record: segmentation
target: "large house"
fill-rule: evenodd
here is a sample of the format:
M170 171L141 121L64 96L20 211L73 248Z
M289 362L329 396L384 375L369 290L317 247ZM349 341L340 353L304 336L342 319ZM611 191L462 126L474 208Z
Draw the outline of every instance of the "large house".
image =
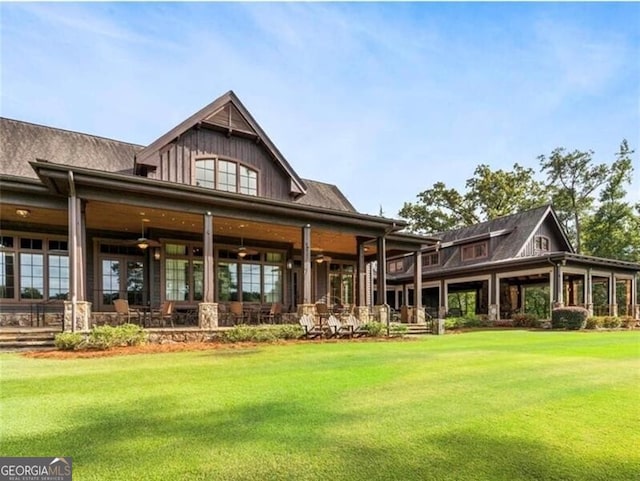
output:
M234 301L258 305L281 304L286 312L311 312L317 302L352 306L354 313L366 319L375 298L385 299L385 269L378 269L377 293L372 293L371 262L385 267L387 256L419 251L437 240L403 233L404 221L358 213L336 186L301 178L234 93L229 91L148 145L144 146L4 118L0 120L0 325L39 325L52 313L64 318L65 329L87 330L95 316L113 311L115 299L126 299L130 307L148 309L172 301L177 311L191 312L193 324L203 329L216 328L226 305Z
M457 292L474 301L474 311L495 320L527 309L527 300L546 298L545 314L555 305L582 304L597 312L639 315L635 293L639 264L575 255L550 206L431 237L404 233L405 221L358 213L336 186L301 178L234 93L229 91L145 147L10 119L0 118L0 325L38 326L62 318L66 330L85 330L112 312L121 299L141 313L171 303L184 321L201 330L211 330L228 321L229 308L241 304L251 307L282 305L285 312L318 314L318 306L348 308L362 320L387 318L387 306L413 308L412 320L421 320L424 312L440 317L462 307L449 305Z
M403 306L424 307L428 315L443 317L447 315L473 314L485 316L490 320L509 319L516 313L529 314L548 319L554 306L583 306L595 315L632 316L639 318L637 275L640 270L640 264L576 254L551 206L537 208L474 225L437 234L439 241L418 253L390 258L387 262L387 304L399 309ZM411 321L418 319L418 315L409 315Z

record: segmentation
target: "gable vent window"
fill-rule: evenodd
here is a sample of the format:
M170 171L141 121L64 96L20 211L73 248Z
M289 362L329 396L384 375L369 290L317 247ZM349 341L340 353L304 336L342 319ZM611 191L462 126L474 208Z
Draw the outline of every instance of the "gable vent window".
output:
M544 236L536 236L534 242L535 250L538 251L543 251L548 252L550 249L550 243L549 238L548 238Z
M202 187L229 192L241 193L247 195L258 196L258 175L257 171L231 160L213 158L211 159L200 159L195 162L195 185Z
M486 258L488 255L488 246L487 242L482 242L464 246L462 248L462 260L465 261L473 260L482 258Z

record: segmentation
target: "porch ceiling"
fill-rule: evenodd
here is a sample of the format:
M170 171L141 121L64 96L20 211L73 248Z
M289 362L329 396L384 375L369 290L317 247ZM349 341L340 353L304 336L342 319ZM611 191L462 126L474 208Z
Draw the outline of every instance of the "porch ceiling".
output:
M130 238L136 238L141 235L142 219L149 219L145 224L145 234L149 230L159 230L197 235L202 235L203 227L203 215L151 208L145 208L102 202L88 202L86 211L87 228L131 233ZM302 226L298 227L277 224L213 216L214 236L243 239L244 243L248 245L253 241L292 244L294 249L301 249ZM354 235L312 227L312 251L317 252L355 255L357 243ZM367 255L375 253L375 245L367 246ZM155 237L152 232L151 237Z

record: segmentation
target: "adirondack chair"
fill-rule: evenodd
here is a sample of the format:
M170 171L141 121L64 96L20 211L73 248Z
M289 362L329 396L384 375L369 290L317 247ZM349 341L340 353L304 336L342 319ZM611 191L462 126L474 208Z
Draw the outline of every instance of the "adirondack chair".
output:
M305 338L312 339L323 335L323 331L315 325L313 318L310 315L306 314L301 316L299 320L300 325L302 326L305 332L304 333Z
M363 325L353 314L349 314L344 323L343 327L348 330L348 334L352 337L360 337L366 335L366 331L364 330Z
M350 335L350 329L343 325L339 319L332 314L329 317L327 321L327 330L329 338L334 337L340 337Z

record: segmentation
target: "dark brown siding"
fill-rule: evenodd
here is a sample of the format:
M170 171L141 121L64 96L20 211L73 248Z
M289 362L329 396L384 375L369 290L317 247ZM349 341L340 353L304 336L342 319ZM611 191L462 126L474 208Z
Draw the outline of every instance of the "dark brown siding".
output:
M550 252L561 251L566 251L567 248L555 224L550 217L547 217L537 230L534 231L533 235L522 251L519 257L528 257L538 255L542 252L535 251L535 238L538 236L543 236L549 239L550 246L549 250Z
M173 182L190 184L193 176L193 165L195 160L216 155L234 160L258 171L258 188L259 196L269 198L283 200L289 200L290 188L289 180L286 174L274 161L265 148L251 139L233 135L229 137L224 133L203 128L189 130L161 153L160 165L153 178Z

